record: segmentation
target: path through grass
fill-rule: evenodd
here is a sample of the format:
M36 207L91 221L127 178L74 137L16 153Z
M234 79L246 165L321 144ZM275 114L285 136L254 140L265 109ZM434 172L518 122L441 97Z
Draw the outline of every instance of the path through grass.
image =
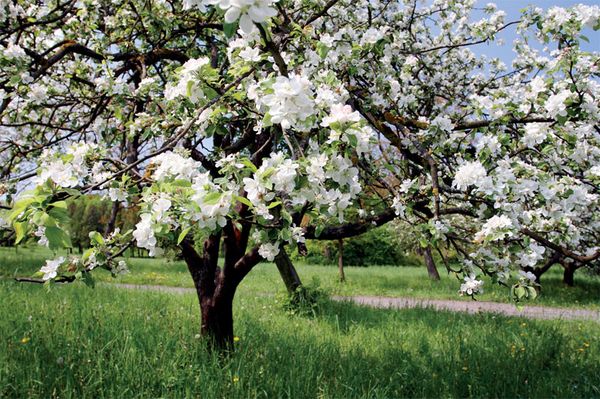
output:
M346 267L347 283L338 283L336 267L308 265L300 263L296 265L305 284L312 284L315 280L324 289L332 295L348 296L362 295L462 300L470 301L470 298L458 296L459 282L454 275L449 275L440 269L442 280L438 282L431 281L427 276L426 268L377 266L363 268L359 267ZM560 307L586 308L600 311L600 278L588 276L581 271L576 274L575 287L565 287L562 283L561 269L554 269L543 276L543 291L538 299L527 304L532 306L541 305ZM161 259L147 259L133 258L128 260L132 273L114 280L108 272L100 271L94 274L100 281L139 284L194 287L184 262ZM33 248L0 248L0 276L9 277L19 275L30 275L43 265L45 257L53 255L34 246ZM257 266L244 281L238 290L243 293L270 293L283 292L284 288L274 264L264 263ZM484 301L510 302L508 289L494 284L487 278L484 287L486 292L479 298Z

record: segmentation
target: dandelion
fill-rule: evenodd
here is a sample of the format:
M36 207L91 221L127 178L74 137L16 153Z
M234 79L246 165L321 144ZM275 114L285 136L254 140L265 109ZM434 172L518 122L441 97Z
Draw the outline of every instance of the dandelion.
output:
M239 382L239 378L238 376L234 376L232 380L234 382L232 383L237 383Z
M240 337L236 336L234 336L233 340L234 342L238 342L240 341Z
M24 337L19 341L23 344L25 344L29 342L30 341L30 337Z

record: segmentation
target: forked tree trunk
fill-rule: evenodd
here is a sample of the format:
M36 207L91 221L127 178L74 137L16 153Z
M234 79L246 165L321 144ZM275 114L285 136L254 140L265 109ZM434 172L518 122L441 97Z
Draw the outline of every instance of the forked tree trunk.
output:
M425 265L426 265L429 276L432 280L438 281L440 280L440 276L438 271L431 251L431 247L428 246L428 247L423 250L423 254Z
M184 240L180 245L183 257L193 280L200 305L201 317L201 334L208 338L209 348L222 352L233 350L233 300L238 285L250 271L261 259L257 247L246 253L247 241L249 233L249 226L244 226L244 231L239 231L230 222L223 228L223 236L219 233L211 235L204 241L203 256L199 255L190 241ZM218 267L219 253L221 239L223 240L224 264L222 269Z
M344 283L346 279L345 276L343 261L343 239L339 239L338 242L338 265L339 281Z
M279 254L275 258L275 263L288 292L293 293L298 287L302 285L300 278L296 270L283 245L281 245Z

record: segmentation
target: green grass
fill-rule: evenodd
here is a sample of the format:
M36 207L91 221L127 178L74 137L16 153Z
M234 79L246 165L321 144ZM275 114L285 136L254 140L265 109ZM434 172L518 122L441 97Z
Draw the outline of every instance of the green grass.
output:
M43 286L0 281L0 397L64 397L89 398L140 397L267 398L501 397L600 397L600 338L597 324L581 322L535 321L487 315L469 315L427 310L374 310L343 303L327 303L315 319L287 315L268 297L253 296L245 288L235 301L236 335L240 337L235 354L221 360L206 352L202 340L194 338L198 327L197 303L195 296L124 290L105 286L90 289L79 283L55 287L48 293Z
M449 275L440 267L442 279L439 283L429 280L425 267L346 267L347 283L338 283L336 267L296 264L299 274L305 283L311 283L314 279L318 280L321 287L331 294L344 295L370 295L463 300L472 299L458 296L459 281L453 275ZM576 272L575 287L565 287L562 283L562 269L556 268L551 270L542 277L543 289L539 299L526 303L533 306L539 305L580 308L600 309L600 278L586 275L583 271ZM99 281L189 287L194 286L184 263L159 259L148 259L132 258L128 260L132 274L114 280L108 273L101 270L94 274ZM20 275L30 275L39 269L45 258L52 255L46 250L35 247L14 249L0 248L0 276L9 277ZM276 269L272 264L265 263L257 266L248 277L240 288L241 293L272 293L285 290ZM484 285L485 293L478 299L501 302L510 302L508 289L494 284L488 279Z

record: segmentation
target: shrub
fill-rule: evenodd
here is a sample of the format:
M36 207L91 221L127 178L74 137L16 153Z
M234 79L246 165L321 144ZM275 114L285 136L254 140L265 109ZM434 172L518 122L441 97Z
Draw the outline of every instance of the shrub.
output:
M312 283L308 285L301 285L292 293L287 293L278 297L278 301L284 311L291 315L297 315L307 317L315 317L319 312L321 308L327 301L329 297L326 291L320 288L320 284L317 279L313 279Z

